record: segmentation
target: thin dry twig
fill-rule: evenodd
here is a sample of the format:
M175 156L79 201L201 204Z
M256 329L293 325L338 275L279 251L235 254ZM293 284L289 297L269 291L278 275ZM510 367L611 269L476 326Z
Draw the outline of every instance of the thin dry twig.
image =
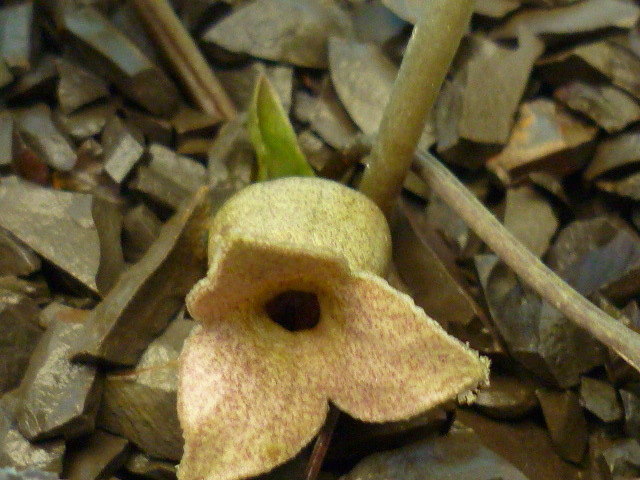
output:
M434 192L466 222L473 230L524 282L577 325L583 328L601 342L613 350L638 371L640 371L640 335L616 320L594 305L565 282L546 266L514 237L442 163L432 155L419 152L413 165L415 172L428 183Z
M340 411L331 404L325 422L316 439L313 450L303 476L303 480L316 480L327 452L337 421L340 415Z
M401 65L372 150L367 168L364 173L359 189L373 200L389 218L413 158L413 154L424 129L427 116L432 107L472 15L474 0L430 0L425 3L424 11L414 29Z
M171 65L195 104L204 112L214 115L221 115L229 121L238 115L235 107L191 37L167 0L132 0L134 5L148 30L167 57Z

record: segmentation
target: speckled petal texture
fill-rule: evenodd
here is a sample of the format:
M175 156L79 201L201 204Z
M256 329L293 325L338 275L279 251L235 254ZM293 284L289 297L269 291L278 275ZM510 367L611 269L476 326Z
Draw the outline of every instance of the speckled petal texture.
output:
M214 220L211 236L209 273L187 296L187 305L192 316L201 323L184 345L179 371L178 412L185 438L185 450L178 473L179 480L235 480L261 474L293 457L313 438L324 422L330 402L356 418L376 422L407 419L486 382L489 362L448 334L407 296L395 290L377 275L385 270L388 259L388 228L376 206L360 194L331 182L309 179L286 179L253 186L232 198ZM315 293L321 311L317 325L305 330L289 331L267 316L265 305L278 295L290 290ZM354 219L361 219L362 213L369 220L357 222L355 228L345 228ZM336 207L339 216L324 211ZM326 222L323 228L314 222Z

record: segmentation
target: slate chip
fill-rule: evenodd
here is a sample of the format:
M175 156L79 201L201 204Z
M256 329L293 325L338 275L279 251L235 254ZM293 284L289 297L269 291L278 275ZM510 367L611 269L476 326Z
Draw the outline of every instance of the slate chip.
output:
M17 73L23 73L30 69L33 46L32 41L34 37L33 30L34 8L33 2L26 1L4 6L0 11L0 55L4 60L9 69Z
M615 389L612 385L606 382L587 377L583 377L580 386L580 402L583 407L595 415L604 422L616 422L623 418L623 411Z
M90 291L100 294L106 293L113 285L124 265L120 244L120 216L115 206L92 195L59 191L43 188L13 179L0 182L0 201L3 207L0 211L0 225L26 244L41 256L74 279Z
M104 150L104 170L111 179L118 184L122 183L142 156L144 151L144 139L139 135L129 129L118 117L114 115L107 121L101 138L102 146Z
M73 356L76 361L92 362L122 366L132 366L136 364L143 352L154 337L164 329L171 318L183 304L185 296L199 278L205 276L206 266L205 226L209 213L209 201L206 189L200 189L162 228L158 237L143 257L135 264L127 269L104 299L94 309L84 325L85 329L80 340L75 346Z
M62 111L66 114L70 113L101 98L108 96L109 92L107 83L100 78L67 60L59 59L57 65L59 80L57 94L58 103Z
M0 276L14 275L17 276L27 276L39 270L41 266L40 258L26 245L17 239L5 229L0 228Z
M129 443L126 439L97 430L85 438L76 448L71 449L67 458L64 478L70 480L95 480L108 477L119 469L125 463L128 452Z
M16 419L20 432L30 440L41 440L62 436L72 438L91 432L94 428L96 415L102 391L102 382L95 367L70 363L69 357L73 345L83 333L82 325L77 323L55 322L45 332L31 358L20 389L20 403L16 412Z

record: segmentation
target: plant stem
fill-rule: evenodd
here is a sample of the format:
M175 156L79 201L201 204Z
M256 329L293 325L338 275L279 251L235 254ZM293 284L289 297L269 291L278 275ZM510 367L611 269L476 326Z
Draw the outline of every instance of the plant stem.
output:
M215 76L209 65L167 0L133 0L133 3L149 32L160 46L192 100L203 112L215 115L220 115L228 120L234 119L237 114L236 108Z
M317 437L311 456L307 465L303 476L303 480L316 480L327 452L337 421L340 415L340 411L332 405L330 405L326 420Z
M588 331L591 335L613 350L635 369L640 371L640 335L616 320L594 305L565 282L546 266L515 238L468 190L448 169L431 154L419 153L413 169L429 184L432 190L468 224L473 230L524 282L577 325Z
M412 161L414 152L423 131L428 114L432 107L469 22L473 10L474 0L426 0L422 16L414 29L396 79L365 171L359 189L373 200L382 210L389 217Z

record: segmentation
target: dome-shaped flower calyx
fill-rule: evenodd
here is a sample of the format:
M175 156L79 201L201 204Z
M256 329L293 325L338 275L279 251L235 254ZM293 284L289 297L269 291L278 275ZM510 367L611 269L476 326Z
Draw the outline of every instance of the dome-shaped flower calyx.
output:
M185 450L179 471L180 480L227 480L244 478L263 473L293 457L312 439L325 421L329 402L350 415L363 421L382 422L406 419L470 391L487 381L488 361L444 331L405 295L392 288L381 277L390 259L390 233L382 213L366 197L334 182L310 178L289 178L252 185L229 200L215 216L210 236L210 267L206 278L199 282L186 299L190 313L201 324L186 343L181 358L178 410L185 437Z

